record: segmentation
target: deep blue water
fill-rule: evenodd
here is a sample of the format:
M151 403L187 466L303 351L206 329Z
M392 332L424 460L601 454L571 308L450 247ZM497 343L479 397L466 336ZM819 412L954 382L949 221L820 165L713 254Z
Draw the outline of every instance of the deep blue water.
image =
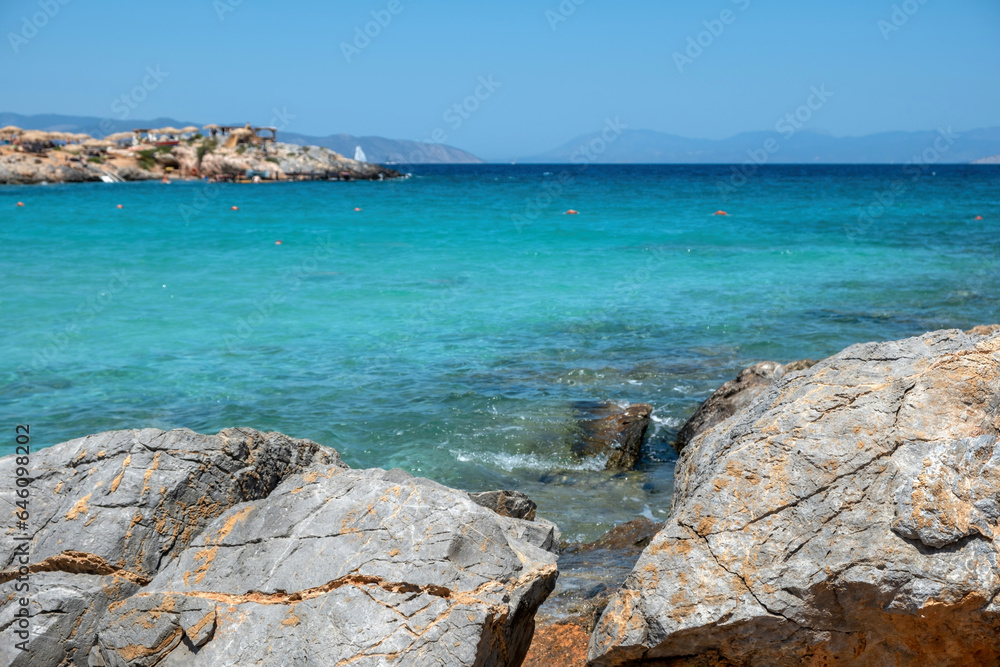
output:
M0 188L0 328L3 338L0 454L12 452L14 423L30 423L37 447L112 428L187 427L207 433L238 424L305 437L337 448L351 466L397 467L469 490L512 488L525 491L572 537L591 537L640 513L662 518L668 509L673 463L669 440L698 402L747 363L828 356L855 342L895 338L1000 320L1000 167L776 166L761 168L743 183L728 166L486 166L417 167L412 178L395 182L238 185L85 184ZM569 454L579 401L652 402L656 421L642 470L615 476Z

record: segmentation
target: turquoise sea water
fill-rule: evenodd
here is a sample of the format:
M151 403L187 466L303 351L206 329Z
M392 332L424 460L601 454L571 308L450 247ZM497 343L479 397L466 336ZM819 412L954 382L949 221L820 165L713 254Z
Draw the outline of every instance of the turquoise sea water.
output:
M583 169L554 166L417 167L412 178L395 182L240 185L83 184L0 188L0 328L3 338L0 454L11 453L16 423L29 423L37 447L112 428L187 427L206 433L237 424L304 437L338 448L350 466L398 467L467 490L510 488L526 491L570 538L588 538L639 514L663 518L669 506L673 462L670 439L698 402L749 362L824 357L856 342L908 336L943 327L966 327L1000 320L1000 167L765 167L730 192L732 169L725 166L593 166ZM650 402L657 408L643 468L615 476L570 455L580 401Z

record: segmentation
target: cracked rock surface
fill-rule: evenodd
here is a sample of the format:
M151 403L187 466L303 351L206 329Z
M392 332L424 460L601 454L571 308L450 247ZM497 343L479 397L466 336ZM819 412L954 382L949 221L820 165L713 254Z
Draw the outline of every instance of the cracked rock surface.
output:
M518 665L532 637L534 611L555 584L555 525L502 516L474 503L468 495L400 471L348 470L335 451L312 442L246 429L226 429L216 436L150 429L105 433L57 445L32 454L31 639L28 652L15 651L12 641L1 644L0 663L18 665L453 665ZM7 633L15 620L13 529L4 533L0 628ZM13 477L14 457L0 458L0 473ZM5 491L0 498L12 513L15 498Z
M1000 610L996 536L1000 510L1000 333L950 330L899 341L855 345L805 371L778 377L745 408L692 438L678 460L671 518L647 548L602 615L590 640L589 657L591 665L683 664L696 665L984 665L1000 663Z

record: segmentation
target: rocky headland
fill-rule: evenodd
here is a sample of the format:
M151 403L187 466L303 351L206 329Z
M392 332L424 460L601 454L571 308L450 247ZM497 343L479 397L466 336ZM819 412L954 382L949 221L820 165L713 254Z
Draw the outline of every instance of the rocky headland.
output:
M198 137L169 146L151 144L123 147L100 141L33 147L29 150L17 145L0 145L0 184L27 184L100 181L105 180L141 181L167 178L171 180L209 179L214 180L253 180L254 174L262 181L318 180L378 180L403 176L398 172L385 166L352 160L328 148L269 142L265 145L241 144L229 147L214 138Z

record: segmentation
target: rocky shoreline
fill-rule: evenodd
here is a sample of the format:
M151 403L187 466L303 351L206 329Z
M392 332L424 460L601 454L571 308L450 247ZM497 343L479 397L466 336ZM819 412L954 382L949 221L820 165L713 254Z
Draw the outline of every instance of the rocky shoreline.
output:
M670 665L927 664L971 665L1000 664L1000 568L996 557L1000 502L1000 326L934 332L905 340L855 345L821 362L760 363L717 390L681 429L671 513L665 525L637 519L584 546L560 543L558 528L537 515L533 501L514 490L469 494L396 470L350 470L333 450L309 441L245 429L226 429L216 436L184 431L111 431L33 452L27 574L16 558L18 530L8 521L0 586L0 658L12 665L348 664L367 665ZM649 407L640 404L611 415L596 407L584 424L585 447L619 466L637 460ZM23 652L11 641L24 618L31 631ZM0 477L15 478L16 457L0 458ZM16 512L16 491L7 486L0 498ZM16 586L22 577L31 582L24 606Z
M0 145L0 184L22 185L48 183L98 182L110 180L133 181L156 180L253 180L256 174L258 181L337 180L379 180L402 177L401 173L385 166L352 160L327 148L281 143L269 143L266 147L241 145L229 148L211 139L200 138L181 142L174 146L96 147L75 144L28 151L13 145Z

